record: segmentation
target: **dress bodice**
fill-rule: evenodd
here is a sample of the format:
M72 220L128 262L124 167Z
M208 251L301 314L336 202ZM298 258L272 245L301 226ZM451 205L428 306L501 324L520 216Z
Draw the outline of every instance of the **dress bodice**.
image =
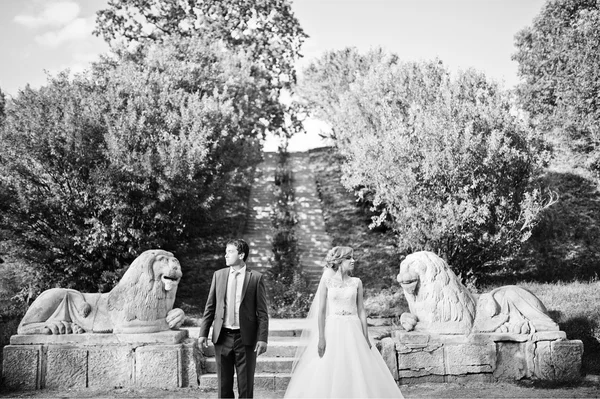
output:
M338 316L357 315L357 295L359 280L360 279L352 277L343 282L337 279L331 278L327 279L326 284L328 290L327 299L328 315L330 316L334 315Z

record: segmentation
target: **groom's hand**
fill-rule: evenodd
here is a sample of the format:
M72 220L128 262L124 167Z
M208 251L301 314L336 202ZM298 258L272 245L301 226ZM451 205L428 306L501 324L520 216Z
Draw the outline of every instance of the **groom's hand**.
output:
M258 341L255 348L255 352L257 353L257 357L261 355L262 353L266 352L267 348L267 343L263 341Z
M204 349L208 348L207 337L205 337L201 336L200 338L199 336L197 343L198 347L201 351Z

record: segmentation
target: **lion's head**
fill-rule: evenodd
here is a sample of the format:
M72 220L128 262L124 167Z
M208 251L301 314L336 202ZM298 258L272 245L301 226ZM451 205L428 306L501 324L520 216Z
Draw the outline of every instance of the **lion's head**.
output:
M119 325L126 324L134 324L138 322L151 322L164 319L173 306L178 285L182 276L181 267L178 261L172 253L162 250L149 250L144 252L134 260L118 284L110 293L108 297L108 309L116 331Z
M416 330L450 334L462 334L470 331L475 316L475 299L448 266L445 261L435 254L427 251L420 251L407 256L401 263L397 280L402 287L409 306L410 312L418 318Z

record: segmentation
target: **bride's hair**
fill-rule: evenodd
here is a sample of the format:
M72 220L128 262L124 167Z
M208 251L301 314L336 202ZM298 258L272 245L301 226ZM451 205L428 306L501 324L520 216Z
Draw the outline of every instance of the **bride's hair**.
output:
M353 253L353 249L350 247L338 246L331 249L328 253L325 259L326 267L330 268L337 272L339 266L344 259L349 259Z

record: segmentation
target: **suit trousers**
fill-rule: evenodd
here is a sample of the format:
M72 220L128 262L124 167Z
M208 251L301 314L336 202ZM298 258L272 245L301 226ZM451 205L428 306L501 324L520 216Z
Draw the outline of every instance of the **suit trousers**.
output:
M234 370L237 375L238 393L240 398L253 398L254 378L256 363L256 354L254 346L248 346L243 344L240 331L234 332L227 330L222 330L219 337L218 342L214 345L215 351L215 358L217 367L218 387L218 398L234 398Z

